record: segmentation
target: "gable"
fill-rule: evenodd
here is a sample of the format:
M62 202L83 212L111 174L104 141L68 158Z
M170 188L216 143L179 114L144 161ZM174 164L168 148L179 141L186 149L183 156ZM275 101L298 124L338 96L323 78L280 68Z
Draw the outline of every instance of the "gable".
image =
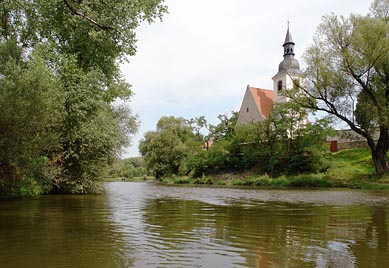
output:
M274 95L272 90L261 89L248 86L242 102L237 121L237 125L239 125L251 123L258 122L268 117L271 111L273 103Z

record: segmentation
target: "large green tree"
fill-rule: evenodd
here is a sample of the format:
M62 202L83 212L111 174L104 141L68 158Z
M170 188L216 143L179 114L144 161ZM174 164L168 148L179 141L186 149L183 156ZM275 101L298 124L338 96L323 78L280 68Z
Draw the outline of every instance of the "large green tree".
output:
M200 147L202 143L195 142L195 135L189 122L183 118L170 116L168 117L162 117L158 122L156 131L149 131L144 135L144 139L140 141L139 150L147 163L148 167L154 174L157 179L167 176L173 175L177 175L185 166L184 162L186 157L190 154L192 148Z
M55 130L60 127L62 110L58 84L47 67L41 56L37 53L27 62L23 62L22 49L17 46L15 42L7 41L0 44L0 72L5 75L0 81L0 197L26 196L50 190L50 186L55 180L60 170L51 164L48 157L50 151L56 151L60 149L60 133ZM22 188L26 189L20 192Z
M0 108L0 143L4 153L0 159L0 180L11 177L37 177L31 172L21 172L22 167L31 166L35 159L43 159L58 172L53 177L52 183L58 191L87 192L94 191L103 166L119 155L121 148L129 143L129 134L136 132L137 121L128 106L132 93L130 85L123 80L120 71L119 64L135 53L135 29L144 21L152 22L166 13L166 7L162 4L163 0L137 0L133 1L115 0L93 0L89 1L71 0L2 0L0 4L0 43L2 51L1 81ZM21 164L11 146L21 142L30 146L18 146L18 153L30 165ZM23 132L22 125L30 126Z
M365 138L371 151L376 173L381 174L389 172L389 167L387 159L387 154L389 147L389 40L389 0L374 0L371 7L371 13L366 16L351 15L347 18L331 15L324 17L322 23L318 28L314 43L305 53L307 83L300 86L298 94L289 91L290 96L302 106L327 113L342 121L358 134Z

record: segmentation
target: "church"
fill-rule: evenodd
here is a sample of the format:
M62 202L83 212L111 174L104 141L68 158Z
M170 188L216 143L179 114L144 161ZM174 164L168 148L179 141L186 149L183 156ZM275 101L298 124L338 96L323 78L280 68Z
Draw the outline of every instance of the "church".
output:
M294 49L295 44L292 39L292 36L289 29L289 24L283 46L284 49L283 60L279 65L277 74L272 78L273 82L273 90L258 88L248 85L246 90L238 116L237 122L237 126L252 123L258 122L268 117L272 109L274 103L279 102L287 102L288 98L282 95L282 90L293 88L296 83L301 84L304 78L304 74L300 69L299 61L294 58L295 54Z

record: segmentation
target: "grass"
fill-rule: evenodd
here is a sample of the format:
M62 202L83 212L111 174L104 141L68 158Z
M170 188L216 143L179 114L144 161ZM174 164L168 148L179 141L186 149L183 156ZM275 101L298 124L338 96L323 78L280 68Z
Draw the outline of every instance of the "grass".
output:
M333 187L332 183L322 174L300 174L302 175L291 176L285 177L287 176L283 176L276 178L271 178L266 175L261 176L257 177L253 177L244 179L236 179L232 181L232 185L237 186L254 186L259 187L282 188L291 188L304 187L308 188L317 187Z
M384 189L389 190L389 175L378 177L374 176L374 169L369 149L348 149L335 153L329 154L327 158L329 168L325 172L317 174L302 174L291 176L283 176L276 178L271 178L267 175L247 174L225 174L221 176L196 178L184 177L165 178L162 182L169 184L211 185L220 186L246 186L255 187L278 188L292 188L297 187L301 188L324 187L345 187L363 189Z
M331 155L329 160L330 164L330 168L326 171L326 176L334 185L339 186L351 186L358 182L360 185L364 181L371 181L374 177L374 167L372 162L370 150L365 148L359 148L357 149L349 149L338 152Z

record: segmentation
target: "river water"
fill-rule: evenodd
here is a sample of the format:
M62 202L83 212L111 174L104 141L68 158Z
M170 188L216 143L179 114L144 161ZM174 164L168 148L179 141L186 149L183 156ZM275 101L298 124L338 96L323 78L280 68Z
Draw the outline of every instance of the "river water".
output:
M162 186L152 183L117 182L107 184L107 194L95 196L43 196L35 199L6 201L0 202L0 268L48 267L85 267L98 268L121 267L151 268L160 267L172 268L191 267L227 268L254 267L266 268L271 267L283 268L287 267L350 268L389 267L389 192L338 190L268 190Z

